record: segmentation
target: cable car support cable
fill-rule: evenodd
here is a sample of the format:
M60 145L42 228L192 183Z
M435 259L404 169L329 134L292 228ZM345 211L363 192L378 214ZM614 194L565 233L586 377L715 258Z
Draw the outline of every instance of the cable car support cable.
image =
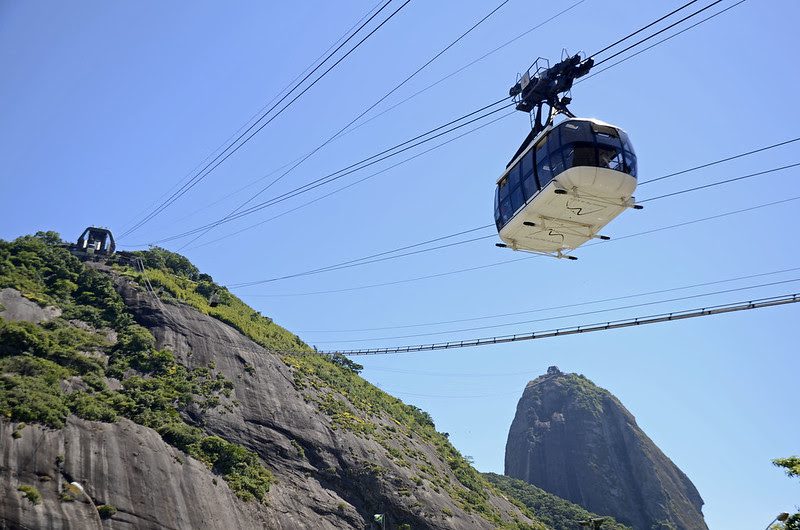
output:
M205 229L198 235L177 250L181 250L195 241L223 222L227 218L236 214L240 209L244 207L274 185L316 153L334 140L356 122L412 79L493 15L511 0L503 0L492 10L418 68L348 123L327 139L272 181L221 219Z
M431 251L438 250L493 237L493 235L479 237L421 250L391 256L387 255L393 253L487 228L493 225L485 225L430 240L386 251L370 256L355 259L329 266L284 276L260 280L230 284L229 288L234 289L278 281L291 278L343 269ZM692 192L768 174L800 166L800 162L770 169L716 182L645 199L638 202L644 203ZM788 202L795 199L786 199L759 206L738 210L684 223L624 236L616 237L611 241L619 240L679 226L717 218L776 204ZM610 241L598 241L588 245L605 244ZM379 259L370 259L379 256L384 256Z
M344 339L328 341L313 340L314 344L345 344L393 340L409 338L425 337L500 328L586 316L607 313L629 309L647 307L672 302L682 301L761 288L800 282L800 278L790 279L743 287L721 290L665 299L581 312L565 315L558 315L527 320L455 329L425 333L355 339Z
M800 293L790 293L785 295L680 311L598 323L581 326L576 326L519 334L451 341L439 343L393 347L346 350L336 350L322 353L354 356L392 354L453 349L509 343L611 330L700 317L786 305L800 302Z
M152 242L155 243L160 243L186 237L206 230L228 221L237 219L245 215L249 215L278 202L282 202L284 197L291 198L292 196L286 197L287 194L282 195L263 202L233 216L226 216L216 221L189 231ZM440 130L444 127L462 120L479 112L501 103L508 101L505 97L495 102L485 106L480 109L471 112L444 125L437 127L419 135L413 139L409 140L398 145L383 151L381 154L389 152L416 139L425 137L435 131ZM345 171L345 168L309 183L287 193L294 193L298 194L306 191L314 188L309 185L318 183L329 177L335 176L340 172ZM375 155L351 165L349 168L356 166L379 155ZM638 33L637 31L619 40L620 43ZM446 132L451 132L459 127L455 127ZM488 113L481 117L485 117L489 115ZM419 143L432 140L432 138ZM600 54L598 51L595 55ZM192 242L188 242L185 246Z
M311 296L325 294L332 294L400 284L453 275L505 265L525 260L543 257L535 254L482 265L405 279L333 290L298 293L272 294L245 293L241 296L262 297L284 297ZM598 245L605 245L622 240L647 235L658 232L678 228L747 212L800 200L800 195L789 198L758 205L701 218L616 237L609 241L599 241L585 245L584 247L590 247Z
M297 333L355 333L405 329L471 322L558 310L630 299L710 286L763 277L800 271L800 266L778 270L699 283L613 297L532 309L466 318L393 326L386 326L367 328L315 330L298 330Z
M266 126L279 116L298 99L367 40L390 20L412 0L407 0L394 11L335 62L278 111L262 124L257 124L279 105L296 89L325 63L324 61L310 72L290 91L286 94L244 132L238 136L236 140L210 162L188 183L183 186L161 205L139 222L120 236L125 237L142 226L178 199L206 177L221 164L244 145ZM346 40L329 55L330 58L376 16L394 0L387 0L381 8L366 21ZM258 125L257 129L252 129Z
M253 120L259 121L268 107L279 98L307 73L319 63L318 67L329 59L327 55L344 39L353 32L357 33L356 28L379 7L384 0L380 0L342 35L274 96L257 111L250 116L250 118L182 178L145 208L136 213L132 222L125 226L122 232L124 233L129 227L133 225L140 216L158 205L166 197L179 187L213 157L227 146L241 133L252 124ZM282 167L274 171L279 171Z

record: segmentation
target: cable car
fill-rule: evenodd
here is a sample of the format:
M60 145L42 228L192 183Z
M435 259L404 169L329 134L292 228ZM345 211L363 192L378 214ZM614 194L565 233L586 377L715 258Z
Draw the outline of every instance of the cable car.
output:
M112 256L115 252L115 242L112 234L109 229L94 227L87 227L78 239L77 243L69 246L70 251L75 255L79 257L86 258L103 257Z
M636 188L637 161L633 147L626 133L617 127L594 119L569 118L556 125L550 125L519 151L498 180L495 193L495 221L500 238L506 246L514 249L564 256L564 251L575 249L592 238L607 239L598 232L624 210L635 205L633 194Z
M627 208L641 209L633 197L637 182L637 159L628 135L618 127L595 119L577 118L565 107L572 99L559 96L571 88L574 79L586 74L593 64L590 59L581 61L579 55L566 58L552 68L538 67L532 76L531 69L509 91L516 98L518 110L529 112L536 110L536 123L497 181L494 204L494 218L501 242L497 246L563 258L578 259L567 253L592 239L610 239L599 234L600 230ZM546 124L541 121L542 107L545 103L551 108ZM553 120L557 114L566 114L566 118L556 125Z

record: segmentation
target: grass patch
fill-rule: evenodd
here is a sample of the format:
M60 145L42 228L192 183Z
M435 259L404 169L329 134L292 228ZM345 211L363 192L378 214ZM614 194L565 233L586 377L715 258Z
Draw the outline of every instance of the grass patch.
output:
M104 519L109 519L115 515L118 511L116 507L112 505L105 504L97 506L97 511L101 519L106 520Z
M33 505L37 505L41 503L41 494L37 488L33 486L24 485L20 485L17 490L23 493L24 497L28 499Z

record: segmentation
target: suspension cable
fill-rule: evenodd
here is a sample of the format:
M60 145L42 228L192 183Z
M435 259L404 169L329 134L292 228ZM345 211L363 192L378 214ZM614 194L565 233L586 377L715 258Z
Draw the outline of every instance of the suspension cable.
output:
M800 278L791 279L765 283L743 287L727 289L646 302L580 312L565 315L561 315L518 321L433 332L357 339L326 341L311 341L317 344L346 344L393 340L409 338L428 337L475 331L479 331L543 322L607 313L629 309L647 307L671 302L682 301L761 288L800 282Z
M181 185L194 174L202 166L215 156L231 142L255 120L257 121L263 118L262 113L288 90L310 70L316 65L344 39L349 35L369 16L379 7L383 0L380 0L343 34L301 72L296 76L271 99L258 110L251 115L249 119L208 155L182 178L150 204L138 212L134 217L132 222L125 226L122 232L126 231L140 216L156 206L163 199ZM280 171L281 167L273 172Z
M318 146L256 193L238 206L221 219L205 229L191 240L183 245L179 250L191 244L217 226L229 217L234 215L302 164L309 158L329 144L356 122L412 79L487 20L511 0L503 0L496 7L436 54L426 62L357 116Z
M532 309L473 317L412 324L351 329L307 330L299 330L295 333L352 333L378 331L405 329L471 322L523 315L598 304L643 297L727 283L750 279L759 278L792 272L800 271L800 266L784 269L699 283L613 297Z
M394 347L347 350L337 350L323 353L333 353L351 356L390 354L454 349L516 342L610 330L722 314L785 305L800 302L800 293L792 293L779 296L713 306L606 322L519 334L452 341L437 343Z
M297 88L324 64L325 60L310 72L307 76L277 102L233 142L210 162L188 183L183 186L161 205L139 222L122 234L120 238L125 237L142 226L174 202L201 181L264 128L282 113L325 76L380 29L412 0L406 0L402 5L389 15L376 27L371 31L285 105L262 124L258 125L262 119L279 105ZM329 55L330 58L376 16L394 0L387 0L381 8L366 21L346 40Z
M248 293L241 296L264 297L285 297L308 296L346 292L400 284L453 275L505 265L529 259L544 258L540 255L528 255L523 257L472 267L447 271L440 273L387 282L340 289L300 293L272 294L264 294ZM800 195L790 198L726 212L710 216L647 230L631 234L615 237L609 241L599 241L586 244L580 248L590 247L598 245L607 245L617 241L647 235L654 233L673 229L747 212L800 200Z
M229 215L211 223L202 226L170 237L155 241L154 243L161 243L172 240L190 236L199 233L205 233L210 229L223 223L231 221L256 212L262 209L284 201L294 197L295 196L315 188L325 183L325 179L337 174L339 172L333 172L335 173L323 177L301 187L269 200L258 204L234 215ZM475 111L450 122L453 123L462 120L467 116L472 115L479 111L501 103L507 99L504 98L492 104ZM689 18L721 1L722 0L716 0L718 1L685 18L678 22L679 23ZM440 129L445 126L441 126L418 136L417 138L423 137L431 133L432 131ZM625 51L649 39L645 39L633 45L628 47ZM660 33L675 26L678 23L676 23L660 31ZM634 34L639 33L637 31L621 40L629 38ZM398 146L387 149L384 153L392 150ZM349 172L351 173L362 168L356 168ZM180 247L183 248L189 245L192 241ZM349 167L356 166L362 162L358 162ZM449 132L456 129L454 128L447 132ZM343 168L338 171L345 171ZM429 138L426 142L434 138ZM597 52L595 55L599 54L601 52ZM482 116L486 118L486 115Z

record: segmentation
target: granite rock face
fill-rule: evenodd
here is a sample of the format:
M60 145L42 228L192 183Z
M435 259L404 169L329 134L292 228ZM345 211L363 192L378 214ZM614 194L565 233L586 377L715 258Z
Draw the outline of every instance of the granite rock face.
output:
M632 414L609 392L596 386L583 376L562 373L554 366L546 374L528 383L520 400L508 436L505 457L505 475L523 480L596 513L612 515L620 522L637 530L673 529L682 530L708 530L701 512L703 501L697 490L688 478L648 437L638 426Z
M152 331L160 348L172 349L179 362L191 368L213 365L233 384L232 412L218 409L190 411L188 420L209 435L216 435L256 452L275 478L264 502L240 500L222 479L202 463L164 442L158 432L122 418L113 423L93 422L70 416L63 430L34 425L21 427L0 417L0 528L215 529L247 528L296 529L372 529L374 513L384 513L392 528L404 523L413 528L460 529L496 528L497 524L464 507L447 491L461 487L449 466L432 445L417 437L402 441L409 456L402 461L374 439L337 427L313 404L313 393L328 390L296 387L293 371L276 353L268 351L228 325L184 305L161 302L125 278L115 277L116 286L137 322ZM486 490L487 502L507 523L518 522L543 529L502 496ZM4 296L7 314L35 321L43 318L12 294ZM67 502L62 498L65 484L79 482L88 496ZM440 487L419 478L427 473L421 466L447 477L448 487ZM38 503L31 502L17 487L34 486L42 496ZM94 505L109 504L117 509L111 517L101 521ZM390 417L376 416L369 420L394 428Z

